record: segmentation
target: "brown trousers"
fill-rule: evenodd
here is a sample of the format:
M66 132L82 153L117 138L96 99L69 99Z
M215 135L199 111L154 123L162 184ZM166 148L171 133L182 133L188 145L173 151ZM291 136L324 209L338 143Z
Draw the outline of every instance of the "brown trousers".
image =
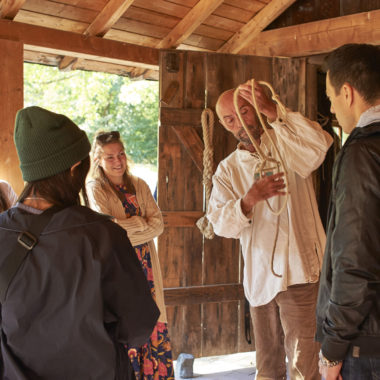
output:
M285 356L288 360L288 372L290 380L320 380L318 365L318 353L320 348L319 343L314 341L316 326L315 312L319 283L290 286L286 291L280 293L269 303L262 306L250 308L256 345L256 380L281 380L286 379L286 369Z

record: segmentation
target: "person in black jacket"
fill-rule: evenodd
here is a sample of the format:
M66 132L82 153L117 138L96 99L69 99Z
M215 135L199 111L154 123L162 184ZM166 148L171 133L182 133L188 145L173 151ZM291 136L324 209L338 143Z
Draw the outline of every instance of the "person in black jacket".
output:
M326 247L320 283L317 311L317 340L321 343L320 364L320 372L325 380L343 379L348 380L368 380L380 378L380 47L362 44L348 44L336 49L327 57L327 68L326 91L331 103L331 112L335 114L340 125L349 136L335 162L333 170L333 186L329 209Z
M18 203L0 216L0 292L2 296L1 313L1 358L0 373L1 379L18 380L48 379L53 380L95 380L134 379L125 348L126 344L141 345L147 341L159 316L159 311L151 296L147 281L125 231L109 218L80 205L80 192L86 201L85 180L90 164L89 158L90 144L86 135L69 118L38 107L28 107L17 112L14 136L22 173L26 184ZM39 236L36 245L26 256L8 284L3 279L7 276L9 257L17 252L18 238L22 232L30 232L42 217L45 210L51 210L52 216Z

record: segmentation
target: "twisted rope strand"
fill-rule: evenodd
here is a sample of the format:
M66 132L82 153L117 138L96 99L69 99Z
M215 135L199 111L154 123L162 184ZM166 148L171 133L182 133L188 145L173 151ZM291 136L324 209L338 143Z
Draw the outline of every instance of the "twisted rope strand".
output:
M205 190L205 208L206 214L196 222L197 226L206 238L211 239L215 236L212 225L206 216L208 207L209 200L211 195L212 186L213 164L213 151L212 140L214 125L214 115L211 109L207 108L203 110L201 117L202 128L204 145L203 160L203 183Z

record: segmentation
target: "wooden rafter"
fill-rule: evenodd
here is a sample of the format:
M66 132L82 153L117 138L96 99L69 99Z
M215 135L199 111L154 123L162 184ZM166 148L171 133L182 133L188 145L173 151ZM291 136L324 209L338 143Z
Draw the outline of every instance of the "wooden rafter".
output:
M84 33L86 35L102 37L105 35L120 18L132 4L134 0L110 0L98 15L94 21L92 22Z
M219 7L223 0L200 0L188 13L164 39L160 41L159 45L157 47L160 49L164 49L176 47L189 37L198 26L213 13L215 9Z
M103 37L112 27L126 11L130 7L134 0L110 0L98 15L95 19L89 26L83 34L87 36L92 36ZM65 71L73 70L78 64L78 58L70 56L64 56L61 60L59 67L60 70Z
M0 0L0 18L11 20L13 20L17 14L20 9L21 9L25 2L25 0Z
M153 48L145 47L96 37L80 35L81 34L16 22L14 21L0 20L0 38L20 41L24 43L25 49L29 50L49 53L59 55L69 55L75 57L102 61L129 66L145 67L150 69L157 70L158 66L158 50Z
M236 54L253 41L262 31L266 27L290 6L296 1L294 0L273 0L259 12L232 37L218 50L219 52Z
M324 53L328 52L346 43L368 43L378 45L380 44L380 10L373 11L334 18L263 32L252 42L251 46L244 49L239 53L243 54L265 56L279 56L290 57L305 56Z

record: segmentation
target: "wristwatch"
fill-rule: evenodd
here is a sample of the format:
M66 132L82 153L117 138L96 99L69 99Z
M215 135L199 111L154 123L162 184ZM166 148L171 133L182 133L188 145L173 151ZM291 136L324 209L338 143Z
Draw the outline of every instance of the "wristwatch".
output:
M319 358L322 365L323 366L328 367L332 367L336 366L341 363L343 362L343 360L339 360L333 361L328 360L322 353L322 351L320 351L319 354Z

